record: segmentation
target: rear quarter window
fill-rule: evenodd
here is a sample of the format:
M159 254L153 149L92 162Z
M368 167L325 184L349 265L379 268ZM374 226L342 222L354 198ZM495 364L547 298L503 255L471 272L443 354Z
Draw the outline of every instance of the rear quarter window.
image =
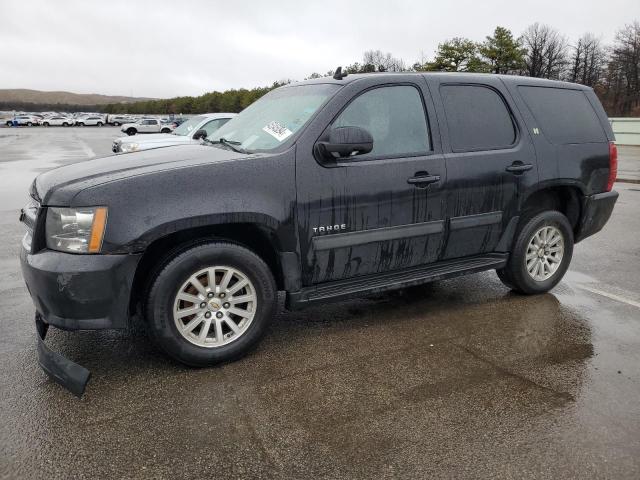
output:
M535 118L538 127L550 142L558 145L602 142L607 142L607 138L594 109L583 91L579 90L549 87L519 86L518 89L520 94Z
M516 142L516 130L512 116L500 94L491 88L483 85L461 85L451 84L441 86L440 93L443 101L452 151L457 152L491 150L509 148Z

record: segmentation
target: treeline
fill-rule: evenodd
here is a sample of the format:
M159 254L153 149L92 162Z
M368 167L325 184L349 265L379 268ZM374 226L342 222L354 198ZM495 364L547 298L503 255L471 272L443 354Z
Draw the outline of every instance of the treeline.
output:
M105 105L82 105L72 104L50 103L43 103L4 101L0 101L0 111L9 111L42 112L52 111L57 112L68 112L72 113L79 112L100 112L104 110Z
M346 73L357 73L419 71L441 71L474 72L521 75L574 82L593 87L610 116L640 116L640 22L636 21L617 30L613 44L607 45L591 33L586 33L577 39L569 39L560 32L546 25L534 23L518 36L500 25L481 42L462 37L451 38L441 43L431 58L423 58L411 64L388 53L377 50L365 51L362 61L344 67ZM272 89L290 82L286 80L275 83L268 87L210 92L200 96L103 105L93 107L56 105L21 107L14 103L7 108L0 103L0 109L39 110L94 111L107 113L152 114L191 114L209 112L238 112ZM334 75L332 70L323 74L313 73L307 79Z
M379 51L365 51L362 64L355 63L346 67L347 73L361 73L381 71L445 71L487 73L518 75L567 81L586 85L593 88L610 116L640 116L640 23L636 21L617 31L613 44L606 45L591 33L586 33L578 39L572 41L550 26L533 23L517 38L505 27L498 27L480 43L467 38L456 37L439 44L433 58L421 60L408 67L404 61L390 54ZM311 78L321 77L315 72Z
M239 112L269 91L285 83L276 82L269 87L264 87L249 89L236 89L219 92L215 91L196 97L190 96L123 104L110 104L103 107L102 111L109 113L148 114L189 114L209 112Z

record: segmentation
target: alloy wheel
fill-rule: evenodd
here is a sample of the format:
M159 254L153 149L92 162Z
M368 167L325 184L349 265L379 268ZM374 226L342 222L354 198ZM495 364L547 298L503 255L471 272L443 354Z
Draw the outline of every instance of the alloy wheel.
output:
M528 273L535 281L544 281L553 276L561 264L564 253L564 238L562 232L556 227L547 225L540 228L533 235L528 244L525 259L525 266Z
M257 297L255 288L247 276L238 269L227 266L213 266L194 273L184 282L175 295L173 317L176 328L183 337L194 345L207 348L216 348L236 341L247 331L255 315L257 307Z

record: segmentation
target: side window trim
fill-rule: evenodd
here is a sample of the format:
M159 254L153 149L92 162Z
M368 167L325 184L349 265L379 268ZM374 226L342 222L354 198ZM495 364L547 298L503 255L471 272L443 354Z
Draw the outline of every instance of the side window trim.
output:
M362 162L403 158L423 157L434 154L434 149L432 135L432 130L429 116L423 92L418 84L410 82L401 82L397 83L388 83L371 86L361 91L350 99L337 113L332 119L321 135L318 141L327 134L341 114L357 99L363 95L371 91L382 88L405 86L413 87L417 92L419 96L425 120L427 132L429 149L425 151L404 153L400 154L368 156L361 158L355 157L349 160L350 165L357 162ZM343 165L341 162L339 165Z
M495 87L484 83L464 82L443 82L438 85L438 93L443 108L443 112L445 116L445 125L447 129L449 140L449 146L453 153L465 153L507 150L515 148L520 142L521 138L521 128L513 112L511 107L503 94ZM448 86L468 86L486 88L496 93L503 103L510 117L514 130L514 142L507 146L489 148L459 149L453 148L447 115L447 109L441 91L442 88Z

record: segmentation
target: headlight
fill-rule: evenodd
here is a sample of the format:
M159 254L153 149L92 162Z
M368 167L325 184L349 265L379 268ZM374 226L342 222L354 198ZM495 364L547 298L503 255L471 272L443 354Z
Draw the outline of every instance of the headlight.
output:
M120 146L121 153L122 152L126 152L124 153L137 151L139 147L139 143L130 143L126 142L126 143L123 142Z
M49 207L47 211L46 224L46 243L48 248L59 251L77 253L100 253L107 219L107 207L93 207L71 208Z

